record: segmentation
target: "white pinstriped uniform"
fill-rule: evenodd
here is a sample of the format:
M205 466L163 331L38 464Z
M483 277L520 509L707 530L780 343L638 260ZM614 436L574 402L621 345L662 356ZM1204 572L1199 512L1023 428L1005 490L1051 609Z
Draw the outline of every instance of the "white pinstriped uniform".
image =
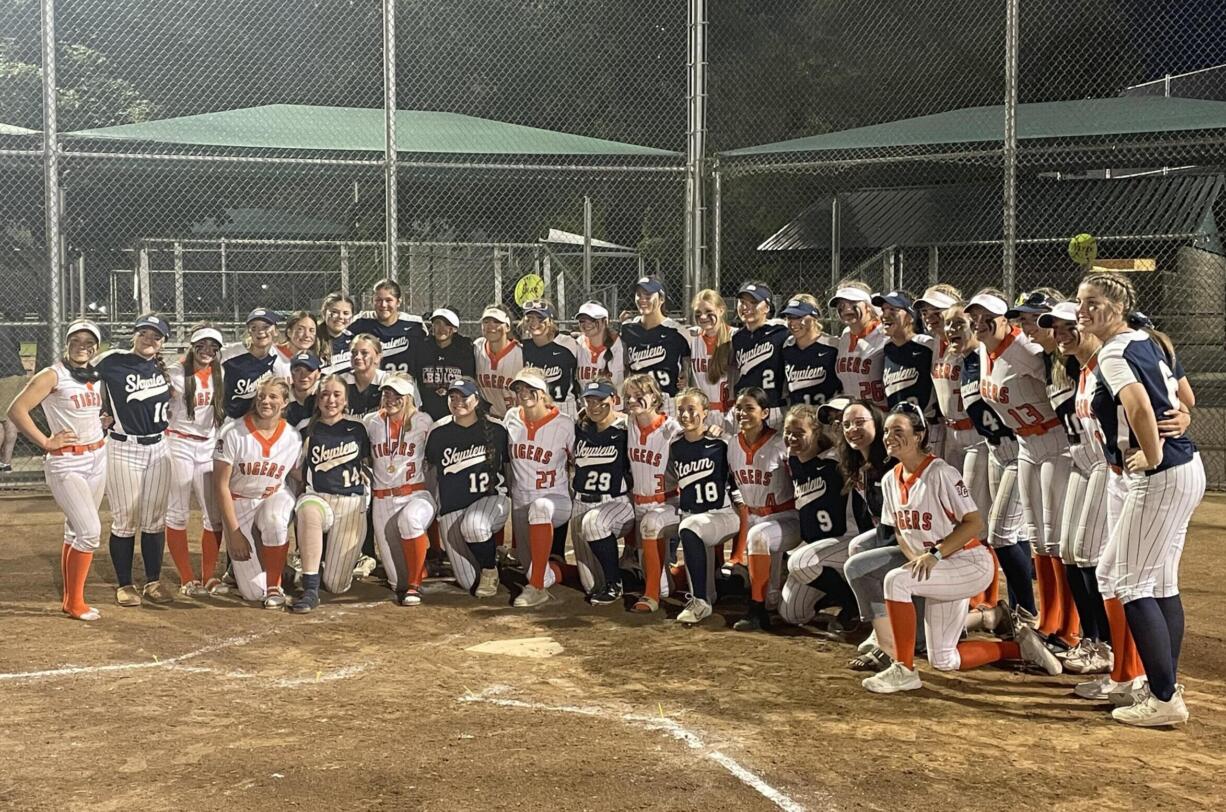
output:
M273 369L273 376L284 380L287 382L291 382L291 360L293 355L296 351L289 349L287 345L275 345L271 351L275 358Z
M678 509L676 485L668 471L669 446L675 438L682 434L682 428L676 421L661 414L646 429L639 427L633 418L628 418L628 443L632 485L631 495L640 541L647 539L669 539L677 535L680 518ZM671 574L666 560L661 579L661 598L670 595Z
M46 481L55 501L65 515L64 542L81 552L92 552L99 547L102 532L98 511L106 486L107 453L104 444L95 449L48 453L43 460ZM100 414L102 403L101 386L97 383L82 383L74 380L61 360L48 368L57 376L52 390L41 404L51 435L65 430L75 433L77 449L104 442Z
M944 428L944 437L941 457L958 471L963 471L968 449L981 445L986 445L986 440L976 432L964 406L961 384L962 356L941 339L938 349L944 352L934 352L932 371L933 386Z
M788 452L783 440L783 432L764 427L756 444L750 445L742 433L728 443L728 463L739 490L743 502L749 511L746 547L748 555L771 555L771 576L766 595L768 606L777 604L782 591L783 573L783 555L801 543L800 522L795 505L793 486L787 463Z
M229 484L241 533L249 545L251 556L247 561L231 561L232 570L241 596L248 601L262 600L266 592L266 580L256 543L266 546L284 546L288 540L288 529L294 506L294 497L285 486L285 479L298 460L302 442L297 432L281 419L268 441L257 434L250 416L227 423L219 433L214 459L231 465Z
M391 542L424 536L437 513L437 503L426 482L425 443L433 422L425 412L416 409L406 425L392 422L379 413L368 415L364 420L372 451L373 524L377 551L386 573L388 581L398 593L407 589L407 568L401 544Z
M533 423L524 417L522 406L508 410L504 423L508 434L511 466L511 520L517 555L522 562L531 562L528 572L530 577L536 566L545 566L544 583L546 589L556 581L553 571L545 562L532 561L529 526L548 524L553 528L564 527L570 520L573 507L567 474L567 464L573 456L575 439L574 420L555 405L539 423Z
M849 397L874 400L881 409L887 407L883 379L884 347L888 340L879 322L874 321L868 326L867 333L852 335L850 328L845 327L837 342L838 354L836 364L836 371L841 383L843 393Z
M1091 403L1097 383L1093 372L1097 364L1095 359L1091 359L1080 372L1075 391L1075 412L1080 428L1080 442L1069 447L1073 465L1064 506L1061 557L1064 563L1084 567L1096 566L1101 558L1108 532L1107 489L1110 474L1101 441L1101 429L1093 413Z
M304 490L297 500L295 508L299 513L308 502L322 503L325 507L322 528L325 538L320 574L320 587L334 594L344 593L352 586L353 572L359 559L366 532L366 514L369 492L364 485L350 487L350 480L338 481L337 472L344 470L359 471L369 453L368 437L361 418L347 414L331 427L321 422L316 423L314 437L305 427L302 433L303 444L297 466L304 474ZM334 433L338 428L348 432L341 438ZM319 454L322 459L311 459L307 449L313 455Z
M917 580L906 566L893 569L885 576L884 593L887 601L912 602L914 596L925 597L925 631L929 662L938 670L955 670L961 665L957 647L965 623L969 598L985 589L995 574L995 564L987 550L975 539L968 545L938 562L925 580ZM917 472L907 476L900 464L883 479L884 503L881 522L894 527L899 544L917 555L946 538L963 518L978 510L958 472L939 458L929 457Z
M718 381L713 383L709 380L708 373L712 357L716 348L716 338L709 339L696 327L689 330L690 353L690 384L704 393L709 401L707 423L714 425L728 426L734 402L728 368Z
M481 336L473 341L476 369L476 379L481 395L490 405L490 414L501 419L515 403L514 396L510 389L510 384L514 377L524 366L522 348L518 341L511 339L501 352L495 355L489 348L487 340Z
M581 389L588 383L605 378L610 379L615 390L619 392L625 379L624 350L620 339L615 335L611 346L607 348L603 347L593 351L590 340L586 336L581 334L576 339L578 364L576 374ZM611 358L606 358L606 351L611 352Z
M635 521L634 510L625 483L625 475L628 471L628 436L625 416L619 416L610 426L599 432L593 427L576 426L573 482L574 500L570 532L580 582L588 594L601 590L606 586L604 569L590 547L592 542L608 538L621 539L633 532Z
M166 527L186 530L193 493L202 513L202 528L211 531L221 528L221 520L212 485L212 464L216 441L213 407L214 397L220 397L222 393L214 392L210 369L206 367L195 372L194 414L188 415L185 400L185 371L182 364L174 364L167 370L171 388L170 419L166 432L170 458L171 482L166 514Z

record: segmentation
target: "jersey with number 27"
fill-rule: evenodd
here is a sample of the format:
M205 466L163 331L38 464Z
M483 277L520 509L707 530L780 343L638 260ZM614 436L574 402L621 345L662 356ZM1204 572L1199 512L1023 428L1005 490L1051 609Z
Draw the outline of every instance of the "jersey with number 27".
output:
M575 439L574 420L556 407L551 408L541 420L533 421L525 417L521 406L508 411L504 421L508 437L511 466L511 485L513 502L522 503L545 493L569 496L567 465L573 455Z

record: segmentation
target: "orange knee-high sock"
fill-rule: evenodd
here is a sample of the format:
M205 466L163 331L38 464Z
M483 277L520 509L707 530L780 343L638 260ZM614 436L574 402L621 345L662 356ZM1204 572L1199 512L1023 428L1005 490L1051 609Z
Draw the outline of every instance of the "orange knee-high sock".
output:
M745 564L747 551L747 535L749 527L749 507L743 504L737 506L739 521L739 528L734 540L732 552L729 564ZM721 546L721 554L717 561L721 567L723 563L722 546Z
M1046 555L1036 555L1035 560L1037 577L1040 595L1040 616L1038 630L1042 635L1050 635L1059 629L1062 619L1061 606L1057 579L1059 575L1053 566L1056 561L1053 557Z
M201 542L202 565L201 570L202 580L206 582L215 576L221 541L221 532L214 530L205 529L202 531Z
M185 528L173 528L168 526L164 529L167 546L180 578L181 583L186 583L195 580L188 549L187 532Z
M958 644L958 651L960 659L959 670L966 671L988 664L1004 660L1021 659L1019 645L1013 641L969 640Z
M276 546L261 546L262 560L266 574L267 590L277 589L281 587L282 574L288 557L288 544Z
M917 618L913 602L894 601L886 599L887 612L895 642L895 658L909 669L914 669L914 656L916 637L916 628Z
M71 549L71 545L64 542L61 546L61 566L62 596L62 607L63 611L68 611L70 587L68 575L67 564L69 553Z
M425 575L425 565L429 541L427 536L415 536L417 537L400 539L407 570L406 577L407 586L415 588L420 587Z
M1125 613L1122 605L1118 598L1111 597L1104 600L1105 607L1109 623L1111 643L1114 659L1111 679L1116 682L1121 682L1127 679L1124 675L1128 666L1128 652L1130 645L1130 640Z
M1130 630L1126 631L1125 657L1125 661L1122 681L1129 681L1146 675L1145 669L1140 657L1135 641Z
M749 554L748 559L748 568L750 576L751 599L758 602L764 602L767 588L769 583L771 571L771 556L767 554Z
M1000 599L999 590L999 562L994 549L989 545L985 545L993 561L991 581L983 594L982 603L990 608L994 607L998 604ZM972 603L972 608L976 605Z
M92 561L93 553L80 551L69 547L65 561L66 575L65 591L66 595L66 611L75 617L79 617L90 609L84 598L84 587Z
M430 525L427 531L429 542L429 547L441 551L442 547L441 538L437 521L433 521Z
M1054 558L1055 565L1058 569L1060 591L1059 595L1062 606L1062 621L1056 633L1063 641L1072 646L1078 642L1081 630L1080 619L1073 597L1073 592L1067 581L1067 571L1060 558Z
M644 579L644 596L652 599L658 602L660 598L660 586L663 570L664 540L660 539L644 538L642 544L642 555Z
M553 527L549 524L529 524L529 537L531 560L531 585L539 589L544 589L545 569L548 565L552 549L553 535Z

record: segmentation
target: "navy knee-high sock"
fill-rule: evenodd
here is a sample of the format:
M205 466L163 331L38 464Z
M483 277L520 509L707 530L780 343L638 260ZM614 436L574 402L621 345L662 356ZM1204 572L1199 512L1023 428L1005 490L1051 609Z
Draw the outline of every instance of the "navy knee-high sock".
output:
M469 549L481 569L491 569L496 567L497 556L495 539L492 537L482 542L468 542Z
M1185 625L1184 611L1180 595L1176 595L1171 597L1154 599L1162 613L1167 625L1170 642L1172 665L1172 673L1177 677Z
M165 547L165 536L164 532L149 533L141 532L141 549L144 568L146 578L146 582L153 582L160 579Z
M135 540L133 536L117 536L113 534L109 538L108 546L118 585L123 586L129 586L133 584L132 573L135 545Z
M1100 634L1085 582L1080 569L1074 564L1064 563L1066 580L1078 613L1081 626L1082 636L1094 640L1101 640Z
M820 589L830 600L834 604L845 610L856 611L856 600L845 578L833 567L825 566L820 574L811 584L815 588Z
M1170 633L1165 617L1155 598L1141 598L1124 604L1127 621L1148 679L1151 693L1160 700L1165 701L1170 699L1174 691L1175 684Z
M615 536L609 536L589 543L593 554L597 559L603 572L606 584L620 584L621 578L616 540Z
M691 594L703 600L708 600L707 589L707 557L708 553L704 542L697 534L690 530L686 529L680 532L680 536Z
M668 545L668 556L667 560L663 562L666 567L676 561L677 550L681 543L679 535L669 538Z
M1034 599L1032 576L1033 571L1028 542L1023 549L1023 542L996 548L996 554L1006 578L1011 601L1015 607L1024 608L1033 615L1038 614Z
M1096 567L1089 567L1078 567L1080 575L1085 585L1090 609L1094 619L1094 626L1097 631L1097 637L1092 638L1100 642L1110 642L1110 626L1105 607L1105 603L1099 589L1096 571ZM1086 615L1082 612L1082 621L1084 626Z

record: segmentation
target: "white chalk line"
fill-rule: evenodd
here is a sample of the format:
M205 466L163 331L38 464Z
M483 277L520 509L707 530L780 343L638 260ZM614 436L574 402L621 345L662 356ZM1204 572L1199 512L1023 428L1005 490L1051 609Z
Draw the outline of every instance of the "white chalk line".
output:
M665 733L694 750L705 750L701 756L718 764L744 784L754 790L786 812L806 812L806 808L788 795L772 786L755 773L719 750L707 750L707 746L700 736L671 718L630 713L621 713L594 706L555 705L507 698L498 695L508 691L507 686L492 686L477 694L469 693L459 697L458 701L491 704L498 706L541 711L549 711L598 718L613 718L628 724Z
M295 688L348 679L362 674L371 667L372 663L362 663L325 671L318 671L313 675L275 678L239 670L224 670L206 667L175 664L169 667L173 670L195 674L214 674L228 679L253 680L268 683L271 687L284 688Z

